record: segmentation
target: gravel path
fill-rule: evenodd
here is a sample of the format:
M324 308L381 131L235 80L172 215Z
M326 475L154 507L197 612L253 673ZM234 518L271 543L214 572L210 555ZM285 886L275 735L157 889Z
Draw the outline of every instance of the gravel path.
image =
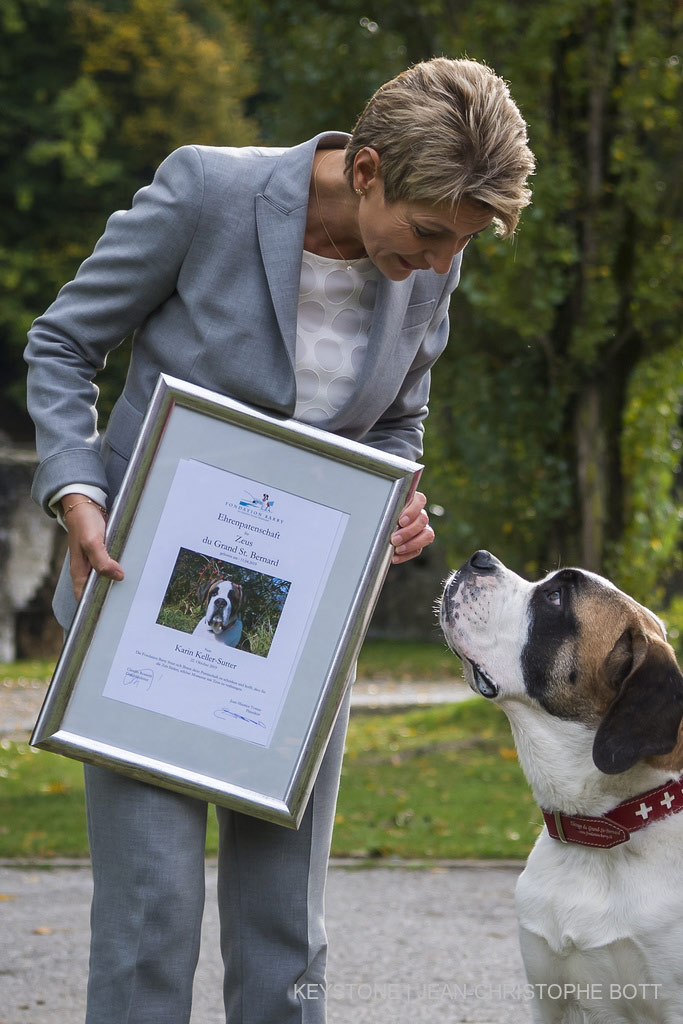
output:
M516 935L512 898L519 865L474 865L362 868L333 864L329 874L327 908L330 954L328 972L328 1024L424 1024L464 1022L483 1024L530 1024L530 1015ZM82 1024L87 961L90 872L83 866L54 868L0 867L0 1024ZM212 892L216 883L215 864L207 863L207 898L200 963L196 979L192 1024L223 1024L217 914ZM320 994L310 990L302 994L312 999Z
M39 712L47 689L47 685L39 681L28 679L0 680L0 738L18 741L26 740L29 736ZM0 1024L4 1023L0 1018Z

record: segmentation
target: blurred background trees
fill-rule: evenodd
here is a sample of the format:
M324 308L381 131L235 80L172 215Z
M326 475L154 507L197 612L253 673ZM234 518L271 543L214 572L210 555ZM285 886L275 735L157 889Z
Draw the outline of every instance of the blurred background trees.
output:
M88 252L112 209L126 204L169 150L184 143L288 145L327 128L348 129L375 87L413 61L441 53L484 60L506 79L527 120L538 163L533 203L511 243L486 234L466 250L462 282L452 301L452 340L435 373L424 479L448 562L455 564L479 546L491 548L517 570L532 575L570 562L605 572L641 599L681 619L683 341L681 337L681 7L672 0L399 0L372 6L350 0L6 0L1 11L0 158L0 363L3 398L0 428L18 440L31 438L24 411L22 350L26 329ZM120 385L123 351L101 377L105 410Z
M24 371L21 355L29 325L90 252L112 210L129 205L135 191L150 180L159 162L173 149L187 142L246 144L255 141L255 127L244 114L244 100L254 90L255 78L244 34L223 2L187 4L166 0L125 0L102 3L72 0L6 0L0 11L0 175L0 367L3 395L0 428L16 435L22 424ZM126 355L112 359L114 372L103 378L104 413L120 384Z

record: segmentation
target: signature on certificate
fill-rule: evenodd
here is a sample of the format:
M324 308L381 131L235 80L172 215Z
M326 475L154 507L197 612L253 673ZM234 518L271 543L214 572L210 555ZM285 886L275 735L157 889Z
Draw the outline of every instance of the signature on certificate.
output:
M146 691L150 690L154 680L154 672L150 669L127 668L123 680L123 686L129 686L138 687L142 685Z
M255 726L265 729L266 727L265 723L257 719L251 718L228 708L219 708L214 711L214 716L221 719L232 718L238 719Z

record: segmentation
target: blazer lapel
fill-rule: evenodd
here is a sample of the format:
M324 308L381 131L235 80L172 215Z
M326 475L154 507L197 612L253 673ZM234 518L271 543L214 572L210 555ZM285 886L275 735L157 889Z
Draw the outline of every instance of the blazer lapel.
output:
M365 358L358 377L358 384L348 402L330 419L326 429L333 430L354 420L357 413L366 412L368 405L368 390L377 394L383 394L382 381L392 376L398 356L394 349L399 344L407 307L413 290L413 282L411 278L401 282L393 282L380 274L375 302L374 313Z
M256 197L256 216L260 249L271 298L281 333L293 367L295 352L297 313L301 266L301 256L306 224L306 205L290 212L276 206L263 195Z
M337 132L326 132L302 144L285 151L264 191L256 197L256 217L260 251L279 328L293 367L295 362L296 330L302 253L305 233L312 162L318 145L324 148L345 146L350 136Z

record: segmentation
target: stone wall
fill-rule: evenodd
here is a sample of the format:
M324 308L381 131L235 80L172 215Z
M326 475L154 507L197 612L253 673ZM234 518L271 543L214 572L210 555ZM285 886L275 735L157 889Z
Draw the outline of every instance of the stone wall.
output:
M62 632L51 612L51 597L65 551L65 532L33 502L29 493L36 464L35 454L30 450L0 443L0 661L9 661L16 658L47 657L56 656L61 646Z

